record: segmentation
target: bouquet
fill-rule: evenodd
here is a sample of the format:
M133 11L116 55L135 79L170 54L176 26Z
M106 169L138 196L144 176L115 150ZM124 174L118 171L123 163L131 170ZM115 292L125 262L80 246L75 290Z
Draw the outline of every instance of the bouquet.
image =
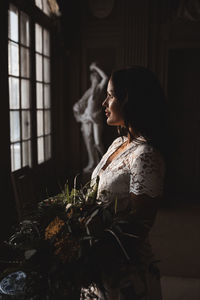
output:
M93 275L91 269L89 257L91 248L93 244L100 239L104 228L112 217L108 209L103 209L96 198L99 178L98 177L93 185L89 183L79 190L74 188L70 191L67 183L62 192L55 196L44 200L38 204L37 210L28 216L28 218L19 223L13 234L3 243L2 248L10 259L1 259L1 263L7 266L1 275L1 280L0 293L5 294L3 298L11 296L23 299L56 299L69 298L70 300L79 299L82 287L88 287L94 283ZM92 219L96 218L95 227ZM104 222L99 222L101 218Z
M135 264L139 265L138 256L138 251L141 238L141 225L139 221L133 218L134 211L130 212L127 220L118 215L116 211L117 205L117 198L115 203L114 208L103 204L97 199L97 194L99 178L97 177L96 181L92 184L90 182L80 189L73 188L71 192L67 183L62 192L55 196L47 198L38 204L37 210L28 216L28 218L19 223L13 234L3 243L2 248L10 259L1 258L0 263L6 266L1 274L0 293L6 299L12 297L12 299L66 299L73 300L80 299L80 294L83 300L89 297L95 300L95 290L97 286L103 290L102 278L101 275L103 271L108 277L113 275L119 266L129 263L131 259L121 238L127 236L135 241L134 253ZM131 233L127 230L127 226L130 222L130 217L134 223L135 233ZM113 264L109 260L109 251L112 258ZM116 254L116 260L113 258Z

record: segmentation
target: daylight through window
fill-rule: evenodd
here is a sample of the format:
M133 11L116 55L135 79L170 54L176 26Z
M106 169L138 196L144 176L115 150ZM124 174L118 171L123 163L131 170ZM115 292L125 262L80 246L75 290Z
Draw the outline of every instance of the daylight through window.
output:
M14 171L23 167L28 166L32 167L34 163L42 163L50 159L52 155L51 150L52 135L51 128L51 87L50 64L50 32L39 23L33 23L34 28L31 29L30 17L13 5L10 5L9 10L8 47L9 102L10 122L10 140L11 162L11 170ZM32 52L33 38L29 32L35 32L35 48ZM45 1L36 1L44 7ZM35 79L32 77L35 73Z
M51 109L50 96L50 36L49 32L38 24L35 24L35 40L36 50L35 54L36 58L36 98L37 120L37 138L38 160L38 164L50 158L51 156L51 112L50 107Z
M30 22L28 16L11 5L9 12L9 33L8 48L9 56L8 54L9 62L8 66L9 80L9 97L10 119L10 137L11 159L11 163L12 171L28 165L31 166L31 108L30 85Z

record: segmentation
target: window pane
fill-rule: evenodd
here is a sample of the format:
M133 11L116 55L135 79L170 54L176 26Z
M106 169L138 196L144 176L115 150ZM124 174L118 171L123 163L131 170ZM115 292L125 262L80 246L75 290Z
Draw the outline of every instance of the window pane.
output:
M42 0L35 0L35 2L36 6L38 6L42 11Z
M23 167L25 166L29 166L27 165L31 166L31 141L29 140L30 141L22 142L22 146L23 162Z
M49 136L45 136L45 160L47 160L51 158L51 135L47 135Z
M9 32L8 34L10 39L12 39L14 41L18 42L18 12L17 8L13 7L15 6L10 5L9 12Z
M43 85L42 83L38 83L36 84L37 96L37 103L36 105L37 109L42 108L43 108Z
M22 79L21 82L21 108L30 108L30 84L29 80Z
M30 125L30 111L22 111L22 139L26 139L30 138L31 134Z
M42 53L42 27L38 24L36 24L35 27L35 44L36 52Z
M36 54L36 80L38 81L42 81L43 77L42 68L42 56L38 54Z
M9 74L12 75L19 76L19 48L17 44L12 42L9 42Z
M44 41L43 39L44 44L43 48L44 50L44 54L48 56L50 56L50 37L49 33L45 28L44 30Z
M50 86L49 84L45 84L44 87L44 107L46 108L50 108Z
M10 134L11 142L19 141L20 139L20 116L19 111L10 111Z
M48 82L46 83L50 82L50 59L46 58L44 58L44 82Z
M38 163L40 163L44 162L44 139L42 136L40 139L39 137L37 142L38 148Z
M45 14L50 15L50 10L48 2L48 0L43 0L43 9L44 13L47 13Z
M43 125L43 112L44 111L41 110L37 111L37 136L40 136L44 134Z
M30 41L29 40L29 19L27 15L21 12L20 27L20 35L21 43L24 45L29 46Z
M51 131L51 117L50 110L45 110L44 114L45 116L45 134L49 134Z
M22 77L26 77L29 78L30 76L30 53L29 49L27 49L23 47L21 47L21 75Z
M19 107L19 79L10 77L9 80L9 97L10 109L18 109Z
M21 168L21 147L20 143L15 143L17 144L11 144L11 167L12 171L14 171Z

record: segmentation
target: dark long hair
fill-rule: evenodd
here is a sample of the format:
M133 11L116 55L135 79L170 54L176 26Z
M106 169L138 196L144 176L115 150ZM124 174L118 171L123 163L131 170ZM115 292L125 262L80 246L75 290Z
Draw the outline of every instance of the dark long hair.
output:
M143 136L149 144L158 149L164 156L166 155L167 135L167 106L164 93L159 81L154 73L145 67L137 66L133 66L125 69L117 70L112 72L111 79L114 90L114 95L121 104L125 123L125 127L119 129L121 135L127 135L129 131L129 127L133 128L134 135L130 138L137 141L138 136Z

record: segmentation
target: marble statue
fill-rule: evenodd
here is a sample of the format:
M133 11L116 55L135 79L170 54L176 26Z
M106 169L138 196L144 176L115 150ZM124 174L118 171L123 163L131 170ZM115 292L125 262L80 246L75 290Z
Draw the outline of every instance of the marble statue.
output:
M73 107L73 111L76 121L81 123L81 129L85 145L87 150L88 156L88 161L87 165L83 170L84 173L91 173L100 160L100 159L104 153L104 147L102 141L102 131L103 127L102 116L102 108L101 103L102 99L101 96L107 82L108 78L104 71L99 68L95 62L90 64L90 80L91 84L89 88L85 92L79 101L76 102Z

